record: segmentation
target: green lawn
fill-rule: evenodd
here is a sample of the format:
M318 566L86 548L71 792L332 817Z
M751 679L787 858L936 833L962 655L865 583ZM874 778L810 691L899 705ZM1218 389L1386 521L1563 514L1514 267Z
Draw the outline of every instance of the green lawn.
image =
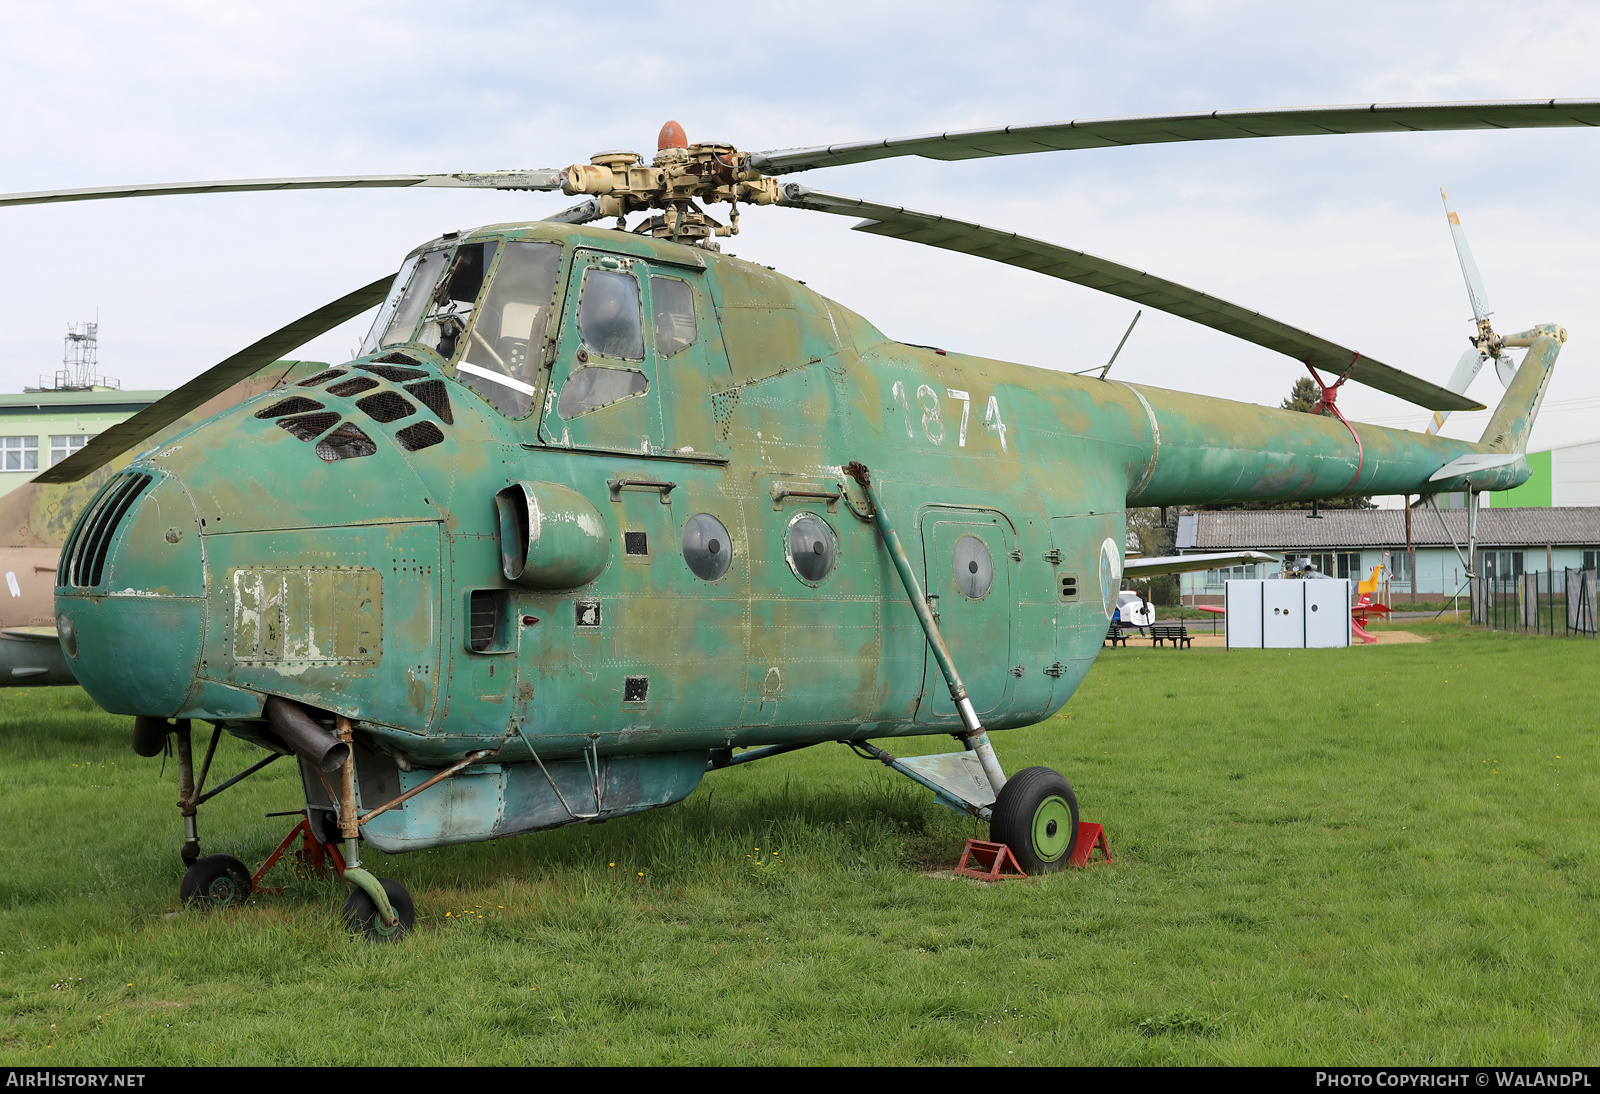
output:
M1062 769L1077 789L1086 819L1105 823L1116 862L1032 881L985 885L938 875L981 827L936 807L925 792L834 744L711 775L686 803L654 814L490 844L368 861L412 890L420 910L416 933L400 946L377 947L344 934L337 917L343 886L309 879L236 911L179 914L175 764L136 758L127 746L129 720L103 715L77 690L0 691L0 1065L271 1063L1313 1063L1592 1064L1600 1058L1600 894L1594 801L1600 776L1600 642L1477 633L1445 624L1412 626L1433 642L1326 651L1107 650L1068 710L1048 724L995 737L1007 770L1043 763ZM296 775L282 762L201 810L203 844L258 863L292 822L262 814L298 806ZM230 743L218 757L224 775L248 762L247 747ZM946 750L949 739L926 738L905 751Z

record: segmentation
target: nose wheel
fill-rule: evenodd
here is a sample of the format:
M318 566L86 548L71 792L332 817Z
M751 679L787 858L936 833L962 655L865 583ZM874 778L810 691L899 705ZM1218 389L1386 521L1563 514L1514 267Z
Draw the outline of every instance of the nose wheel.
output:
M1037 766L1025 769L1010 778L1000 792L993 808L991 820L991 838L1010 847L1021 868L1030 875L1054 871L1064 863L1076 845L1079 822L1079 811L1074 792L1064 777L1051 768Z
M360 887L353 888L342 908L342 914L347 927L354 933L363 934L373 942L397 942L414 927L415 913L412 899L404 887L392 879L382 878L377 880L399 922L392 924L386 923L373 897Z

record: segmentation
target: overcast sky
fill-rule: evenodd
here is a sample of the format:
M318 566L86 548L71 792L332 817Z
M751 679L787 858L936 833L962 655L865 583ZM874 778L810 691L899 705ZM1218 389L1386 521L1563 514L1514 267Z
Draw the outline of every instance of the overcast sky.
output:
M1600 7L1575 3L988 3L758 2L731 5L439 3L113 3L4 1L1 192L189 179L559 167L612 147L650 152L662 121L676 117L694 139L722 139L755 150L960 128L1156 112L1369 102L1600 96ZM1447 186L1469 234L1502 333L1553 320L1570 330L1533 447L1600 437L1600 131L1567 130L1293 138L1083 151L960 163L905 160L812 172L807 185L982 221L1113 258L1252 307L1442 384L1471 334L1470 310L1437 193ZM18 391L57 368L67 323L100 317L102 370L130 388L170 388L291 319L396 268L407 250L445 230L548 215L572 201L560 195L370 190L155 198L0 209L12 247L2 277L14 322L0 361L0 391ZM892 337L1060 369L1103 364L1136 308L1116 298L972 258L850 232L846 219L782 209L752 209L727 249L790 274L866 316ZM1125 380L1275 404L1303 372L1298 363L1173 317L1147 312L1113 372ZM1353 418L1421 429L1428 412L1352 384L1340 401ZM311 343L299 356L343 361L364 334L366 319ZM1446 432L1476 438L1488 415L1458 415ZM1471 392L1492 406L1501 389L1486 371Z

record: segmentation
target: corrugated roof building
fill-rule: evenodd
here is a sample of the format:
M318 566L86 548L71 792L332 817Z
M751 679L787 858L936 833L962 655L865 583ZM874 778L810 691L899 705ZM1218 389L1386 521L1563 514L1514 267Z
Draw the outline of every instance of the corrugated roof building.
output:
M1179 553L1251 549L1311 559L1320 571L1336 577L1365 578L1374 566L1385 565L1390 576L1390 592L1395 601L1465 594L1466 510L1411 509L1408 554L1407 509L1323 510L1315 518L1306 510L1196 512L1180 515L1176 546ZM1572 568L1594 569L1600 553L1600 506L1485 509L1479 511L1477 543L1481 573L1509 582L1519 573ZM1186 603L1220 601L1225 579L1265 577L1264 566L1231 568L1185 575L1181 585Z

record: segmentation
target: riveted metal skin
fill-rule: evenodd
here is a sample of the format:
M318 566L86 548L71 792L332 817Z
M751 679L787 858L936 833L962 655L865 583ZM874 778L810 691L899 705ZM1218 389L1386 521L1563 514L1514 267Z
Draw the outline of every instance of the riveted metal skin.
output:
M1043 721L1068 701L1102 647L1130 506L1459 490L1427 479L1447 462L1493 446L1357 424L1362 452L1341 421L896 343L854 312L773 271L739 258L595 227L544 223L489 227L423 249L541 240L563 246L553 296L527 342L532 413L508 419L455 366L470 340L387 346L351 363L352 370L400 350L448 393L449 420L425 408L386 424L323 386L294 388L365 431L376 451L331 462L259 412L285 394L267 390L195 426L129 465L154 479L105 535L104 577L90 586L57 585L56 610L78 638L73 670L94 699L112 713L216 721L244 739L266 740L266 696L353 721L360 808L371 811L479 750L493 755L373 818L362 834L385 851L483 839L667 805L694 790L712 750L964 730L865 497L843 466L865 462L985 728L993 732ZM607 257L640 281L645 321L647 390L563 419L560 387L583 368L575 326L580 273ZM1503 451L1520 451L1559 344L1551 328L1528 333L1533 350L1491 426ZM693 292L695 339L658 360L651 339L651 277L681 280ZM507 540L504 498L547 501L582 533L545 551ZM788 559L792 518L805 510L827 524L836 539L836 562L818 581L800 580ZM726 529L731 565L713 582L695 576L678 547L697 513ZM981 598L958 586L951 551L976 537L993 565ZM1511 488L1529 474L1523 460L1474 475L1473 490ZM436 423L444 441L410 451L394 435L420 417ZM482 653L463 640L475 622L497 635ZM303 781L314 813L327 798L310 772ZM625 555L626 533L643 533L649 553ZM649 678L642 698L628 698L628 679Z

